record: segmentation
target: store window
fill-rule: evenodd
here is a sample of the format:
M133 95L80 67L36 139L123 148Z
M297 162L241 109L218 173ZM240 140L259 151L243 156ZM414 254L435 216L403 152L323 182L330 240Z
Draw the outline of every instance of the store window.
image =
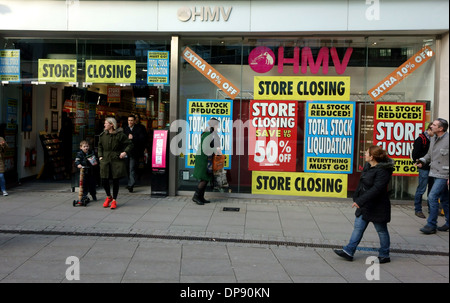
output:
M141 123L147 127L150 145L152 129L166 128L169 123L169 98L170 84L169 77L170 39L164 37L155 39L47 39L7 38L2 41L5 49L18 51L20 55L19 80L6 82L0 89L0 136L6 134L12 146L18 147L11 154L12 171L17 171L18 175L10 179L19 179L35 175L60 179L70 177L75 171L71 163L50 171L38 172L45 162L58 160L45 154L43 135L48 136L45 142L55 139L62 140L58 137L66 117L72 121L73 128L69 154L65 155L64 161L73 160L74 154L79 148L79 141L87 139L95 147L97 143L96 137L103 131L103 124L105 116L115 116L120 125L125 125L128 114L139 114ZM12 114L5 115L11 107L7 104L15 104L14 110L17 126L8 130L8 121ZM166 56L164 69L152 65L154 60L151 56ZM37 160L34 165L29 165L25 158L31 151L38 151ZM46 164L45 168L54 166Z
M178 108L179 118L189 122L185 144L187 150L178 157L178 190L193 190L198 182L193 176L193 170L196 147L202 128L213 113L206 111L206 102L211 107L222 107L231 109L226 117L218 115L220 121L232 120L231 128L223 125L224 131L221 135L221 148L230 153L226 171L229 187L225 190L236 193L312 196L317 195L347 197L355 190L362 169L365 149L374 142L375 100L367 93L375 86L425 47L429 47L428 52L435 52L434 37L304 37L188 38L180 40L182 53L187 49L191 56L180 58L180 88ZM375 102L403 103L413 107L412 103L423 103L423 122L430 121L434 99L434 58L431 54L417 70L408 65L402 78L379 97ZM401 199L412 198L418 180L413 172L404 172L412 167L394 154L403 170L393 178L393 197ZM410 143L405 141L402 147L402 157L406 158ZM239 90L235 96L225 89L233 86ZM408 137L416 136L423 126L418 126ZM238 125L245 125L244 130L238 129ZM223 82L229 83L224 89ZM250 127L255 120L255 128ZM199 71L200 66L207 70Z

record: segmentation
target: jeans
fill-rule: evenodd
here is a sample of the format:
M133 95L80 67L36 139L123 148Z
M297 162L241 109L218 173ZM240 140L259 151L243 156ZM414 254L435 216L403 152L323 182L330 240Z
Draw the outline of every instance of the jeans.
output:
M418 169L419 174L418 178L418 185L416 191L414 200L415 212L422 212L422 197L426 190L428 185L428 193L429 195L433 182L434 178L428 177L430 170Z
M136 179L136 166L137 162L135 158L133 157L129 157L128 166L129 171L128 182L128 186L130 187L134 187Z
M427 226L431 227L432 229L436 229L437 225L437 220L439 212L439 199L440 197L440 202L444 211L447 227L449 224L449 199L448 192L447 179L435 178L432 188L428 197L428 201L430 206L430 213L427 220Z
M356 250L357 246L358 246L369 223L363 219L362 215L355 218L354 230L349 241L348 245L343 248L348 255L353 256ZM387 223L377 223L373 222L374 225L379 237L380 241L379 257L389 257L390 247L390 238L387 226Z
M6 190L6 182L4 176L4 174L2 173L0 173L0 190L3 192L7 191Z

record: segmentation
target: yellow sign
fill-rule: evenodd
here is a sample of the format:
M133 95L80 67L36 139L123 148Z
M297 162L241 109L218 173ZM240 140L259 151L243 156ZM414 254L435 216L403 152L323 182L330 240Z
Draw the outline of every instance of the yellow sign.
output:
M309 173L287 172L252 171L252 194L284 195L293 196L305 196L326 197L347 198L348 175L344 174L319 174Z
M188 153L187 155L188 161L188 165L194 167L195 165L195 158L196 154L194 153ZM226 168L230 166L229 162L230 160L230 155L225 155L224 167ZM180 156L181 158L181 155ZM183 156L184 158L184 155Z
M325 101L329 100L340 101L349 101L350 95L350 77L292 77L284 76L274 77L256 76L254 79L254 99L259 100L308 100Z
M193 114L206 115L220 116L222 115L227 116L232 115L231 108L231 103L227 102L219 102L203 101L193 100L189 102L188 109L190 114L195 115Z
M352 163L351 158L339 158L317 157L308 157L306 162L306 166L305 170L312 171L325 171L327 172L332 171L347 172L351 172L352 166L351 168Z
M395 163L394 166L394 170L393 175L406 176L417 176L418 174L418 169L414 164L414 162L410 159L402 158L398 158L392 157Z
M86 60L86 82L97 83L136 83L136 60Z
M417 105L409 103L408 104L394 103L376 103L376 118L379 120L386 120L393 121L406 120L410 121L413 120L423 122L425 113L424 108L424 104L418 103Z
M65 60L53 59L38 59L38 81L49 82L77 82L77 60L73 60L69 59Z

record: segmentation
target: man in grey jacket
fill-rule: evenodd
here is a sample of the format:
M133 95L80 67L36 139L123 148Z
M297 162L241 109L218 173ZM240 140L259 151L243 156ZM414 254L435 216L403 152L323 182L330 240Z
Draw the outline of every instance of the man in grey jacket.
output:
M428 200L430 207L430 214L427 220L427 224L419 230L426 234L432 234L436 233L436 229L440 231L449 231L449 201L448 190L449 168L449 134L447 133L448 125L448 121L438 117L431 125L432 130L435 135L431 140L430 147L427 154L422 158L419 159L420 163L417 165L420 169L422 164L430 163L430 171L429 176L434 178L434 183L428 196ZM444 211L446 223L442 227L437 227L437 221L439 209L439 198Z

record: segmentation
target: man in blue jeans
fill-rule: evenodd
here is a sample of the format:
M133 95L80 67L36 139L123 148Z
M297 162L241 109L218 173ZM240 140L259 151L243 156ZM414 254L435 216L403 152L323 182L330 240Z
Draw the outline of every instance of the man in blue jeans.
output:
M430 207L430 213L426 225L419 230L425 234L433 234L437 231L449 231L449 203L448 190L449 168L449 134L447 133L448 125L448 121L439 117L431 123L431 128L435 136L431 141L430 147L428 152L424 157L419 159L420 163L416 164L420 168L422 168L424 164L430 163L430 171L429 176L434 178L434 182L429 195L428 200ZM439 210L439 198L444 211L446 223L442 227L437 227L437 221Z

